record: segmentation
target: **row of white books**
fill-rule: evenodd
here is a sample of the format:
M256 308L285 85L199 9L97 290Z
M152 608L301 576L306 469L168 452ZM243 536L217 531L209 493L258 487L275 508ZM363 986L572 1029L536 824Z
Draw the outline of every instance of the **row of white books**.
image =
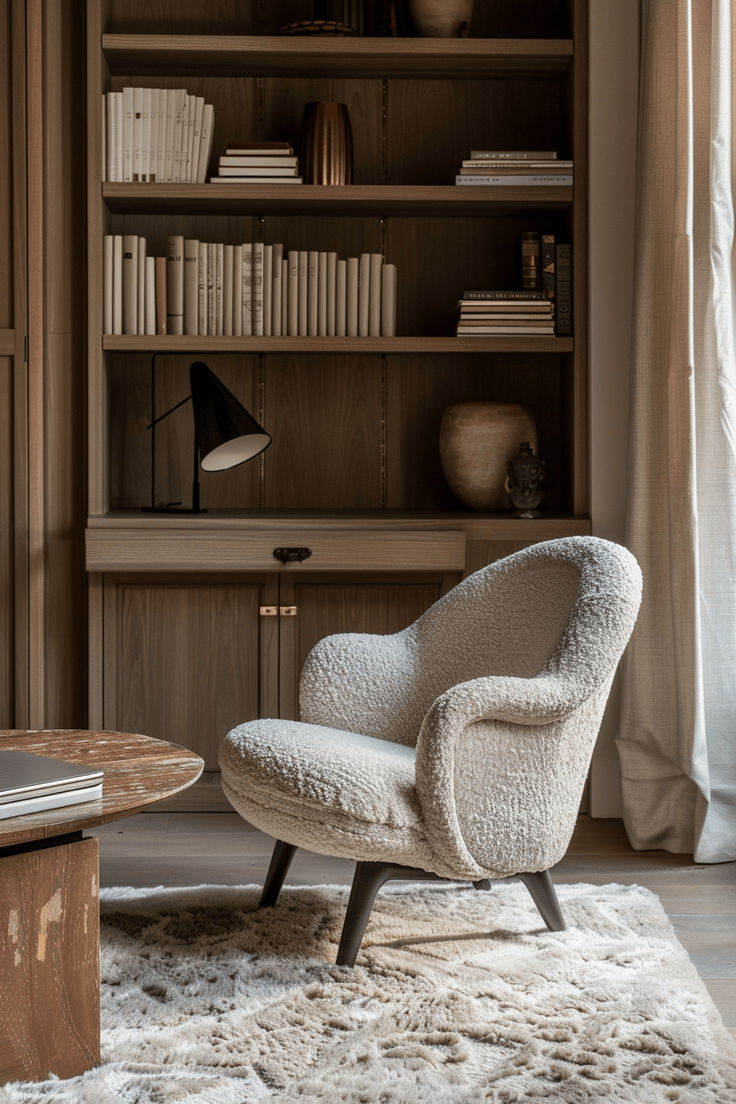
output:
M394 336L396 323L396 265L384 263L382 255L365 253L345 260L328 251L285 250L283 244L246 243L240 244L208 243L174 234L167 239L166 257L149 256L146 238L135 235L106 235L104 241L103 276L103 333L135 335L176 334L220 336Z
M125 87L122 91L103 94L102 129L102 180L112 182L205 182L211 150L214 121L214 105L205 103L204 97L189 94L183 89Z
M456 336L477 335L554 335L554 304L540 288L520 291L466 291L458 304L459 314Z
M463 160L459 173L454 180L457 185L506 186L571 186L573 182L573 162L569 160L559 160L557 151L543 150L472 150L468 159Z
M241 146L227 148L224 154L219 157L218 175L211 177L211 181L219 183L272 184L302 184L302 177L298 175L298 159L290 145L284 141L246 143Z

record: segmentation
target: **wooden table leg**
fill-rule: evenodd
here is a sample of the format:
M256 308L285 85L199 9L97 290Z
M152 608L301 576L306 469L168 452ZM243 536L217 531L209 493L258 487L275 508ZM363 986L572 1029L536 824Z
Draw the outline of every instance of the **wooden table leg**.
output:
M98 840L81 839L0 856L0 1083L16 1080L42 1080L52 1073L67 1079L99 1063L99 888Z

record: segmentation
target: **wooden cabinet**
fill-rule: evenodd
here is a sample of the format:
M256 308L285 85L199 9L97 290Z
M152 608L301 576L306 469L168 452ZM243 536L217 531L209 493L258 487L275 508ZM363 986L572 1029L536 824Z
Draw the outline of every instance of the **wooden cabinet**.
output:
M192 724L181 741L212 757L216 728L261 711L294 715L297 672L311 643L329 631L391 631L415 618L448 583L506 550L556 536L590 532L588 493L586 252L587 248L587 6L584 0L523 0L477 4L470 39L388 38L382 4L365 4L365 35L343 38L279 36L279 26L312 14L310 3L223 0L215 8L188 0L88 0L89 516L86 563L90 573L91 719L178 740L168 726L184 707L173 706L184 683ZM105 233L144 235L151 254L164 255L167 234L177 233L202 240L283 242L286 248L336 250L342 256L379 252L398 268L397 337L300 337L102 336L102 246ZM215 105L212 167L226 146L238 140L288 138L296 147L303 103L326 98L348 104L355 138L355 184L330 187L100 182L101 94L130 85L185 88ZM477 399L524 402L534 413L548 472L543 516L533 520L467 511L455 500L442 474L438 449L439 421L449 403ZM549 231L573 243L575 337L528 336L454 337L456 302L465 287L512 287L519 283L519 239L523 230ZM186 394L191 360L203 359L274 437L263 456L232 471L202 474L202 501L209 513L186 519L141 513L148 501L188 501L193 427L186 409L159 426L153 487L149 421ZM575 187L455 187L455 172L472 147L557 149L575 161ZM252 612L266 592L301 611L293 621L281 616L273 640ZM281 568L272 550L281 545L312 547L310 560ZM247 651L242 682L223 690L236 675L231 656ZM186 672L202 663L205 676L195 690ZM175 645L165 624L179 625ZM159 677L144 675L149 661Z

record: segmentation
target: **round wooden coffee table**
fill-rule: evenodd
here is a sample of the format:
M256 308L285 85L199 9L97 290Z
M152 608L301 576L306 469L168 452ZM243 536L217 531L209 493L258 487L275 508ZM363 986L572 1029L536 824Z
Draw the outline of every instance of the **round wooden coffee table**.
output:
M70 730L40 731L0 730L0 749L22 750L103 769L103 795L99 801L0 820L0 1083L16 1080L41 1080L53 1073L62 1078L72 1077L99 1063L99 871L97 838L84 838L83 831L134 813L191 785L200 776L204 763L199 756L185 748L142 735L104 731Z

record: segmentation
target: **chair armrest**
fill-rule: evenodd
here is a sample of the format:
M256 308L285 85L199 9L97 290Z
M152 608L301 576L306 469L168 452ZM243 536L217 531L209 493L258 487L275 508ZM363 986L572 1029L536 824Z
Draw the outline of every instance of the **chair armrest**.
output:
M476 679L451 688L435 700L423 721L416 749L416 786L435 863L435 871L449 877L507 876L513 873L548 869L564 855L573 829L592 752L611 680L593 690L559 677L544 675L529 679L499 676Z
M411 746L415 745L429 699L420 693L420 668L414 636L405 631L389 635L357 634L337 634L323 638L313 648L307 657L301 674L299 694L301 720L360 733Z

